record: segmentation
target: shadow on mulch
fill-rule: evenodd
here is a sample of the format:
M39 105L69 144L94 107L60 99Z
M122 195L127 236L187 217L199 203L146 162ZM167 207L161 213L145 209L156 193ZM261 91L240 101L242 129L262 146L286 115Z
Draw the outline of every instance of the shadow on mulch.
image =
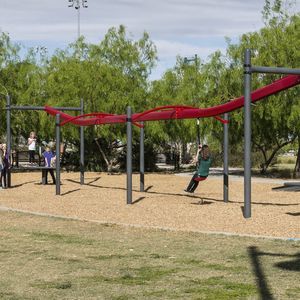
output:
M10 188L17 188L27 184L33 183L36 181L29 181L27 182L26 182L19 184L11 186Z
M154 186L150 186L144 190L149 194L154 194L163 195L176 196L183 197L198 198L200 199L204 197L195 195L191 195L176 193L159 192L151 191L148 190ZM272 206L281 206L279 207L293 206L300 205L300 203L288 203L284 204L278 203L262 202L252 202L253 205ZM97 188L113 189L126 191L126 188L120 187L116 187L102 186L89 183L85 184L85 185ZM224 202L224 200L220 199L205 197L206 200L209 200L217 202ZM243 201L233 201L231 200L227 202L230 203L243 203ZM81 183L71 179L66 180L75 183L79 184ZM137 192L141 192L138 190L134 190L133 188L133 191Z

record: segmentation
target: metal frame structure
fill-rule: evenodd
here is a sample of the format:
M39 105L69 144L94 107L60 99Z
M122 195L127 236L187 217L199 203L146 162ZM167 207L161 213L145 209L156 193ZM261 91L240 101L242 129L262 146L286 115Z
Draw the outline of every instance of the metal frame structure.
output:
M10 116L11 110L42 110L56 117L56 140L60 142L60 127L67 123L72 123L81 127L80 132L80 183L84 184L84 153L83 126L107 124L126 123L127 129L127 152L126 156L127 188L127 204L132 204L132 125L137 125L140 129L140 191L144 193L144 122L149 121L177 119L187 119L209 117L213 117L220 121L224 124L223 131L223 150L224 154L223 177L223 196L224 202L228 202L229 198L228 194L229 190L228 153L228 127L229 117L228 113L240 108L244 107L244 209L243 213L245 218L251 218L251 103L261 100L269 96L300 84L300 69L265 67L251 66L251 53L250 49L246 49L244 57L245 61L244 66L244 96L232 100L224 104L202 109L193 107L180 105L164 106L133 114L130 106L127 107L126 115L118 115L103 113L94 113L84 114L84 108L82 98L80 108L66 107L11 106L9 96L7 96L7 146L8 152L10 155L11 147ZM251 79L252 73L290 74L287 76L278 80L270 84L251 92ZM56 194L60 195L60 163L57 159L56 166L56 173L57 179ZM66 110L80 111L80 116L74 117L62 112ZM59 146L56 150L57 157L59 155ZM218 117L224 113L224 119ZM8 180L10 186L10 177Z
M213 107L203 108L198 108L189 106L177 105L171 105L158 107L139 113L132 114L132 123L140 128L139 122L178 119L191 119L209 117L213 117L219 120L221 120L218 116L244 107L244 96L242 96L225 103ZM69 115L61 112L62 125L69 122L81 126L88 126L110 124L125 123L127 118L126 114L121 115L102 113L104 112L92 113L75 117ZM253 103L261 100L269 96L300 84L300 76L294 75L289 75L263 87L259 88L251 93L251 100ZM54 116L59 112L54 108L46 106L45 111Z
M103 113L91 113L74 117L59 111L51 107L45 107L45 111L54 116L59 112L62 120L61 126L67 123L71 123L81 126L86 126L107 124L126 123L127 127L127 204L132 204L132 124L141 128L140 139L141 162L140 163L140 191L144 191L144 167L143 163L144 159L144 147L143 142L144 138L143 123L147 121L151 121L177 119L187 119L209 117L213 117L220 121L224 124L224 147L223 194L224 202L228 202L229 198L228 193L229 189L228 184L229 179L228 166L228 113L244 107L244 171L244 218L251 218L251 103L259 101L267 97L300 84L300 73L299 69L256 67L251 67L251 53L248 48L245 53L244 88L244 96L239 97L226 103L211 107L202 109L189 106L175 105L158 107L139 113L132 113L131 107L127 107L127 114L119 115ZM292 74L251 92L251 74L255 72L262 72ZM218 117L224 113L224 119Z
M296 75L300 75L300 69L283 68L256 66L251 66L251 50L246 48L244 58L244 114L245 112L244 121L244 213L244 218L251 218L251 104L252 100L251 91L251 78L253 73L262 73L281 74Z
M11 99L9 95L6 95L6 108L5 106L6 113L6 126L7 142L7 152L9 159L11 156L11 111L15 110L18 111L45 111L45 106L23 106L11 105ZM59 158L60 156L60 144L61 140L60 131L60 125L61 115L62 111L79 111L82 115L84 112L84 103L82 98L79 107L55 107L59 111L56 115L55 123L56 147L56 157ZM80 125L80 184L84 185L84 127ZM56 159L56 195L60 195L60 159ZM7 185L10 189L11 185L11 169L8 169L7 174ZM35 168L25 168L29 170Z
M140 192L144 192L145 190L145 184L144 175L145 171L144 156L144 122L141 122L140 135Z
M132 204L132 110L130 106L127 107L126 129L127 141L126 147L127 147L126 159L126 163L127 183L127 204Z
M228 157L229 139L229 123L228 125L229 119L229 114L225 112L224 116L224 120L227 121L223 126L223 201L227 203L229 200L229 194L228 196L229 190L229 165L228 161L229 161Z

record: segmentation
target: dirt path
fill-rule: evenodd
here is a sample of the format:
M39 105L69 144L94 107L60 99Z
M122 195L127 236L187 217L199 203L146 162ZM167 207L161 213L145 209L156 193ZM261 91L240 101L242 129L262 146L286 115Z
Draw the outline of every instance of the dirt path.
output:
M211 177L206 181L201 183L194 198L184 194L183 190L189 181L188 177L172 175L152 174L146 174L146 193L139 193L139 175L134 175L133 180L134 186L133 205L126 205L125 175L117 175L109 176L103 173L86 173L85 177L87 185L79 186L79 173L62 173L62 196L55 196L55 186L51 185L45 186L39 185L41 173L24 173L22 174L12 174L14 188L0 191L0 205L18 209L90 220L96 220L101 222L131 224L141 226L168 228L176 230L225 232L243 234L296 238L300 238L300 194L296 192L273 191L271 187L278 186L278 183L252 182L252 218L247 220L243 218L241 208L243 204L243 182L235 180L229 181L230 191L230 203L225 204L222 200L222 185L223 179L219 177ZM204 204L199 206L200 195L204 200Z

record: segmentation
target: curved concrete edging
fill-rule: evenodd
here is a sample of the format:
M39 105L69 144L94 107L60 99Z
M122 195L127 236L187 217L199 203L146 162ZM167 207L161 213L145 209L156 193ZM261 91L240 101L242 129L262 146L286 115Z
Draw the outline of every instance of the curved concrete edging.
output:
M0 211L8 211L39 216L46 217L77 221L86 222L90 222L105 225L115 225L119 226L128 227L138 228L164 230L162 231L183 232L196 233L212 235L219 235L237 237L243 237L263 239L278 240L300 242L300 238L278 237L247 234L241 234L228 232L214 231L189 230L185 230L168 227L155 226L151 226L136 224L132 224L117 222L108 222L96 220L92 220L80 218L72 217L61 215L51 214L40 212L35 212L27 210L17 209L12 208L4 206L0 206Z

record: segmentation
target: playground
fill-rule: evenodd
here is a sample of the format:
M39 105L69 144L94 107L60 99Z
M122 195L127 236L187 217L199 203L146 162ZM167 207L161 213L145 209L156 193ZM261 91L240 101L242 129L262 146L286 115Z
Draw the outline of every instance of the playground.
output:
M124 200L126 193L126 175L108 175L104 173L85 173L85 185L80 186L79 173L62 173L61 180L61 197L56 197L53 192L54 185L40 185L41 177L40 171L30 173L17 173L12 175L14 184L11 189L1 190L1 198L0 203L2 210L10 209L44 215L58 216L107 224L117 224L145 228L157 228L175 231L206 232L269 237L293 239L300 238L299 223L299 203L296 191L290 191L272 190L272 188L281 186L284 181L272 179L252 178L252 202L253 218L245 219L241 212L243 205L243 177L229 176L229 203L223 202L223 177L211 175L208 180L202 182L194 195L185 194L183 190L189 181L191 176L179 176L175 174L147 174L145 182L145 192L139 192L139 174L133 174L133 192L132 205L127 205Z

